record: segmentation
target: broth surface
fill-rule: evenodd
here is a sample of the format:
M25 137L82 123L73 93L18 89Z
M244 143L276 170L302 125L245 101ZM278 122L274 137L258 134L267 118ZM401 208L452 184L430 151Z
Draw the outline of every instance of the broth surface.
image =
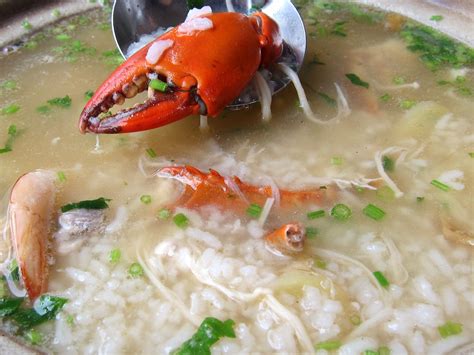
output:
M332 340L341 341L340 352L357 353L387 347L394 353L443 353L474 342L473 310L472 247L457 244L443 237L442 220L450 217L458 228L472 234L474 140L472 95L460 95L455 84L439 85L439 81L460 82L472 91L473 67L428 69L416 53L409 51L397 31L389 30L386 15L374 14L375 23L362 21L347 11L322 11L308 5L300 9L305 19L309 37L306 62L299 74L313 110L324 120L335 116L336 82L347 97L352 113L335 124L319 125L306 119L292 86L273 97L271 122L262 123L259 104L238 112L227 111L209 122L210 132L199 131L199 117L191 117L152 131L123 135L80 135L76 122L86 101L83 93L98 87L116 65L111 31L103 26L99 15L73 20L74 30L61 24L33 49L23 48L0 59L1 81L14 80L17 89L0 88L1 106L20 105L18 112L0 115L0 142L6 141L8 128L15 124L18 134L9 153L0 154L0 193L5 195L2 208L6 211L9 190L19 176L37 168L63 172L67 180L58 182L57 207L73 201L103 197L111 199L105 222L111 227L100 233L89 232L81 246L64 255L56 254L50 269L49 293L70 299L56 319L37 328L44 336L41 346L55 353L133 353L170 352L191 337L205 317L235 320L236 339L223 338L212 347L212 354L254 352L306 352L318 344ZM157 168L174 164L195 166L206 172L211 168L226 176L238 176L247 183L257 185L276 184L280 189L297 190L329 185L339 186L335 201L321 206L314 204L283 211L273 210L262 228L255 219L211 206L197 210L175 209L189 217L189 226L182 230L170 219L157 218L159 210L172 204L182 190L182 185L152 175ZM281 225L294 220L317 230L317 236L308 236L303 254L284 258L268 252L262 237ZM380 177L374 157L380 153L396 164L388 174L404 194L397 199ZM342 223L329 215L336 202L350 206L353 217ZM462 332L443 339L437 329L448 321L462 324ZM362 210L372 203L387 213L380 222L367 217ZM73 100L67 109L46 104L48 100L67 95ZM352 84L345 75L353 72L370 85L368 89ZM128 268L136 261L146 270L142 277L131 277ZM390 283L385 289L374 279L373 271L381 271ZM113 249L121 250L120 262L111 263L108 256ZM309 220L307 212L324 209L325 217ZM450 190L444 192L431 184L431 180L443 180ZM8 239L3 241L1 260L8 259ZM80 40L84 49L68 52L74 40ZM377 190L369 190L365 179L376 179ZM140 196L151 195L151 203L142 203ZM49 106L48 113L37 112L39 106ZM145 151L151 147L157 156L151 158ZM71 39L56 39L63 33Z

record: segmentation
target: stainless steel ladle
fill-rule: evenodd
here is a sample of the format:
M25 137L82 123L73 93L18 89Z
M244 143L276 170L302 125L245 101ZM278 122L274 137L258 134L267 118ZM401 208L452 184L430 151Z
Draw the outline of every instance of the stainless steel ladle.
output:
M115 0L112 12L112 28L116 43L123 57L126 58L127 49L133 43L138 41L142 35L149 34L160 28L166 28L176 26L184 21L189 10L186 0ZM214 12L225 12L231 10L245 14L249 14L257 8L261 9L278 23L280 31L285 43L285 48L281 60L291 66L294 70L298 71L302 65L306 49L306 35L303 22L297 10L290 0L205 0L204 5L210 6ZM239 109L259 101L257 93L253 85L249 84L242 94L228 107L232 109ZM274 94L283 89L290 82L289 78L277 70L270 71L271 88Z

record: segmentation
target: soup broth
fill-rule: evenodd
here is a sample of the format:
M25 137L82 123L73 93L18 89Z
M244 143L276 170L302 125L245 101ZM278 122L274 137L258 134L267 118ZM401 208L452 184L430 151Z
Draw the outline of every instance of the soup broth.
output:
M308 32L307 58L299 75L313 111L324 121L336 116L337 83L348 101L350 114L330 124L316 124L306 118L292 86L273 97L271 122L262 122L259 104L242 111L226 111L209 122L209 131L199 130L199 117L191 117L152 131L123 135L80 135L76 124L87 99L84 92L97 88L119 62L110 31L100 14L81 16L48 30L42 39L0 59L2 115L0 119L0 140L7 141L10 126L16 128L10 151L0 155L0 193L4 194L2 223L6 225L6 209L10 188L21 174L37 169L53 170L58 176L55 221L60 214L59 207L71 202L102 197L109 199L102 228L84 233L75 239L61 239L61 224L54 223L48 293L69 299L54 320L34 328L42 335L36 345L54 353L170 353L192 337L205 317L234 321L235 338L223 337L211 347L212 354L285 352L358 353L390 350L394 353L443 353L462 348L472 352L473 331L472 230L474 140L472 87L474 78L472 64L430 66L417 52L410 51L398 28L406 19L354 7L323 7L311 4L299 4ZM337 191L325 204L315 202L282 209L275 202L265 222L210 203L202 208L170 208L182 192L183 184L155 176L156 169L173 165L192 165L207 173L210 168L228 177L237 176L246 183L294 191L326 187ZM277 255L266 247L264 236L283 224L297 221L306 227L305 251L296 255ZM5 228L1 257L6 274L11 261L9 231ZM341 222L332 208L339 203L351 208L351 217ZM47 101L68 95L72 103L55 104ZM181 212L188 218L184 224L172 218ZM378 208L375 217L367 205ZM3 326L12 327L7 318ZM466 237L464 244L456 235Z

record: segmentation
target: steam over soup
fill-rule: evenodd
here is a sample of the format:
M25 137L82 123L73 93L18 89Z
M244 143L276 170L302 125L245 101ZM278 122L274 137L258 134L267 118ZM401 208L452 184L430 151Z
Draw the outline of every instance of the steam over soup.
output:
M308 103L291 87L273 97L271 122L263 123L259 104L242 111L227 111L209 122L209 131L199 131L199 117L192 117L152 131L116 136L80 135L76 120L93 91L121 61L102 13L77 17L33 36L21 48L0 58L1 85L0 152L3 238L0 244L2 267L0 310L3 329L30 345L55 353L236 353L306 352L351 354L468 353L474 350L472 256L474 241L472 224L474 157L473 50L398 16L331 2L298 3L309 37L306 61L299 75ZM40 243L46 243L47 264L28 269ZM33 244L15 239L26 226Z

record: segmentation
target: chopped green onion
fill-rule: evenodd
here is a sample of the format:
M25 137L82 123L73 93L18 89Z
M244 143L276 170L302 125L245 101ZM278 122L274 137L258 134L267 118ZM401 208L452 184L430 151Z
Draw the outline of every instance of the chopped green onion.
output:
M359 78L356 74L350 73L345 75L351 82L352 84L356 85L361 86L367 89L369 88L369 83L366 82Z
M150 195L143 195L140 197L140 201L145 204L150 204L152 201L152 199Z
M248 215L254 218L259 218L261 214L262 210L262 207L257 204L251 204L247 209L247 211L246 211Z
M376 192L376 196L380 199L384 201L391 201L395 199L395 194L393 190L388 186L383 186L379 188L378 188Z
M351 216L352 212L350 208L344 204L337 204L332 208L331 212L331 216L340 221L344 221L348 220Z
M46 114L50 112L51 110L51 108L47 105L41 105L36 108L36 111L41 114Z
M406 82L404 78L400 76L396 76L398 77L394 77L392 81L393 81L394 84L399 85L405 84L405 82Z
M9 317L14 321L21 331L25 331L45 322L54 319L59 312L68 301L68 299L50 295L43 294L35 301L32 308L20 308Z
M376 271L372 273L382 287L387 288L390 284L388 280L385 277L383 273L379 271Z
M65 182L67 179L64 172L62 171L58 171L57 174L58 180L61 182Z
M474 152L469 152L468 155L472 158L474 158Z
M24 299L25 298L0 298L0 317L3 317L11 315L15 313L20 307Z
M59 10L58 9L54 9L51 14L52 14L53 17L60 17L61 14Z
M334 23L334 24L331 29L330 33L336 35L343 37L346 37L347 35L345 27L346 21L341 21Z
M441 337L444 338L462 333L463 329L463 325L460 323L454 323L450 321L449 321L444 324L443 325L438 327L438 330Z
M30 329L32 330L27 331L24 336L27 341L33 345L38 345L42 343L43 341L43 336L40 332L35 329Z
M90 100L94 94L94 91L90 90L88 90L84 93L84 97L88 100Z
M8 131L7 133L9 137L8 138L5 144L4 148L0 148L0 154L1 154L13 151L12 150L12 146L14 141L18 135L18 131L15 125L11 125L8 127Z
M370 350L372 349L368 349L366 350L361 354L364 355L379 355L378 351Z
M128 270L129 275L133 278L136 278L141 277L144 275L144 271L141 265L137 262L131 264Z
M391 354L391 350L386 346L381 346L380 348L379 346L378 353L380 355L389 355Z
M27 19L23 20L21 24L24 29L27 30L31 30L32 28L32 27L31 23L27 20L25 20Z
M433 21L437 22L442 21L444 17L441 15L435 15L431 16L430 20Z
M17 112L20 110L20 106L16 104L11 104L7 106L3 108L2 107L1 113L4 115L9 115Z
M400 102L400 107L403 109L409 109L415 106L417 103L416 101L407 99L405 99Z
M155 158L157 155L155 151L151 148L147 148L149 149L146 149L146 153L152 158Z
M320 218L325 216L325 211L323 210L315 210L317 211L312 211L307 213L307 218L310 219L315 219Z
M379 97L380 100L384 102L388 102L391 98L391 96L387 93L386 93Z
M74 322L74 318L73 316L69 314L69 315L66 316L66 323L71 327L73 326L75 321Z
M416 201L419 202L423 202L425 198L421 196L417 197L416 196Z
M337 166L339 166L343 164L344 160L342 157L336 156L331 158L331 164Z
M168 84L160 80L156 79L152 79L151 81L150 79L149 87L150 87L155 90L163 92L165 92L168 86Z
M450 187L447 185L435 179L431 181L431 185L435 186L436 187L441 190L446 192L450 190Z
M47 101L50 105L55 106L61 107L63 108L67 108L71 106L71 99L67 94L66 96L61 98L61 97L54 98Z
M389 171L389 172L393 171L395 167L395 163L391 158L387 156L383 156L382 160L382 164L384 169L384 171Z
M159 211L158 212L158 218L162 219L166 219L170 217L171 213L170 209L164 208Z
M336 106L337 103L335 99L332 98L326 94L322 92L318 92L318 95L326 101L326 103L330 105L331 106Z
M95 200L86 200L78 202L67 204L61 207L61 211L64 213L74 209L104 209L109 207L107 203L107 202L111 201L110 199L106 199L106 198L101 197Z
M318 229L313 227L306 227L306 236L308 239L312 239L316 237L318 234Z
M177 213L173 218L173 222L180 228L185 228L187 227L189 223L189 218L188 220L187 216L182 213Z
M357 326L361 324L362 322L360 316L356 314L355 314L350 317L350 321L353 325Z
M367 216L375 220L380 220L384 217L386 213L380 208L372 204L369 204L363 209L363 213Z
M110 263L115 264L119 262L121 258L121 250L117 248L114 249L109 252L109 254L108 259Z
M446 80L439 80L438 79L437 84L442 86L451 84L451 82Z
M13 90L17 88L17 83L13 80L6 80L0 84L0 88L9 90Z
M341 341L337 340L331 340L333 341L329 341L321 342L315 345L315 349L318 350L334 350L338 349L342 345Z
M314 261L316 262L315 263L316 267L320 268L321 269L326 269L327 265L327 263L323 260L318 259Z
M70 37L69 35L65 33L61 33L56 36L56 39L60 41L66 41L71 39L71 35Z
M15 281L19 281L20 277L19 271L19 267L16 259L13 259L8 266L9 275L7 276L11 279Z

